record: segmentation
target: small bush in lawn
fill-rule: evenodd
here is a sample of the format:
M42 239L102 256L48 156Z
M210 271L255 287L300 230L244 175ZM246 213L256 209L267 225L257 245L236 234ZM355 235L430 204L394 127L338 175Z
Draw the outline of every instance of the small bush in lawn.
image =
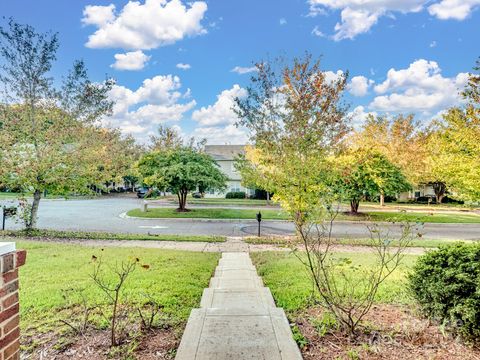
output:
M413 273L409 277L409 286L415 298L419 303L424 314L430 318L438 321L449 330L470 340L480 340L480 244L469 245L460 243L442 247L436 251L432 251L420 257L413 269Z
M246 197L246 193L244 192L240 191L238 192L229 192L226 194L226 198L229 199L245 199Z

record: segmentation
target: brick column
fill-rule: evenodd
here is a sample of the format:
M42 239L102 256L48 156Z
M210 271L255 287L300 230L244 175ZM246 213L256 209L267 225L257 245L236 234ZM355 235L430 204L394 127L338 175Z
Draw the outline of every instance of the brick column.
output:
M18 268L24 264L26 259L26 250L15 251L15 243L0 243L0 271L2 276L0 280L0 360L15 360L20 359L19 344L20 331L19 326L19 293Z

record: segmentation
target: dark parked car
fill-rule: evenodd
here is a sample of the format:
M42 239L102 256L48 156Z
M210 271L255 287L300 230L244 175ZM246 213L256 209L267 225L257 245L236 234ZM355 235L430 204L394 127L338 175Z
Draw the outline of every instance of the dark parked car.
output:
M137 189L137 197L140 198L145 198L145 197L149 192L151 190L145 187L142 187Z

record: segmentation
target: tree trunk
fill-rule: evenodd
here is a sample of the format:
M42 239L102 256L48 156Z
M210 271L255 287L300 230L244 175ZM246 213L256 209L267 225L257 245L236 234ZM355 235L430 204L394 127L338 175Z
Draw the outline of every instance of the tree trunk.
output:
M33 195L33 200L31 208L30 217L26 222L26 226L27 230L30 230L35 229L37 224L38 210L41 197L41 191L36 189Z
M177 195L179 200L179 208L176 210L180 212L185 212L187 211L186 206L187 197L188 191L184 190L180 190Z
M432 185L433 189L435 193L436 201L437 204L441 204L443 199L445 196L446 189L446 185L442 182L434 182Z
M380 194L380 206L383 206L381 207L385 206L385 197L383 192L381 193Z
M357 199L352 199L350 202L351 209L351 213L356 214L358 213L359 204L359 200Z
M266 192L266 201L267 205L270 205L270 194L267 190Z

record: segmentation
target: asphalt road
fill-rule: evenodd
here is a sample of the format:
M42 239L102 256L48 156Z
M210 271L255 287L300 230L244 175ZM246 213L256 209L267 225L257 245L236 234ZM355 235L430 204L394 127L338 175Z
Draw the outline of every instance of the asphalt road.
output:
M91 200L42 200L40 206L38 227L46 229L92 231L100 231L124 233L181 234L190 235L213 235L242 236L255 235L257 231L257 220L225 220L157 219L137 219L121 217L125 212L133 208L140 207L140 200L132 198L103 198ZM424 238L433 239L453 239L480 240L480 224L426 224L422 231ZM337 237L351 237L366 238L369 233L365 224L357 222L336 222L333 229L333 235ZM264 220L262 224L262 234L272 234L281 235L292 234L294 230L293 224L281 221L272 221ZM7 219L7 228L20 228L12 220ZM399 226L388 226L393 235L399 234ZM0 201L1 204L8 201Z

